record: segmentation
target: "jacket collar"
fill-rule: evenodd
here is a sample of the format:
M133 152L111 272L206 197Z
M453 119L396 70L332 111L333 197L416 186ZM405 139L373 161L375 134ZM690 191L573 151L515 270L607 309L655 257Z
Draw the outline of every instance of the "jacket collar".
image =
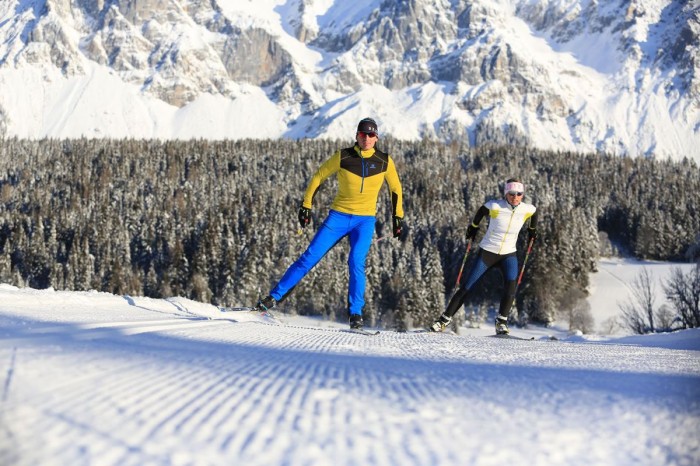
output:
M375 148L372 148L368 150L364 151L361 150L359 146L355 143L354 148L355 152L361 157L367 159L365 158L369 158L373 156L375 152Z

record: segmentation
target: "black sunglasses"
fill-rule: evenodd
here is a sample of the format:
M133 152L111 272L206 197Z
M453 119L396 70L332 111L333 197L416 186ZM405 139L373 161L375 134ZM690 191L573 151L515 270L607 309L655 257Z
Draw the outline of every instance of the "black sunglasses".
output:
M518 192L510 191L506 194L510 194L516 196L521 196L525 193L521 192Z

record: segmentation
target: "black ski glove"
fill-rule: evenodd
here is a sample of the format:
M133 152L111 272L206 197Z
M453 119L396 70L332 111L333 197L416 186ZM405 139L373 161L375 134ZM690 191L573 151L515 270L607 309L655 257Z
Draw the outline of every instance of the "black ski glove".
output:
M399 217L395 216L393 218L393 237L398 239L401 235L402 231L403 219Z
M535 228L528 228L528 241L533 240L537 240L538 236L537 229Z
M468 240L473 240L476 236L479 230L479 227L472 224L470 224L467 229L466 234L467 241Z
M311 218L311 209L309 209L301 205L298 212L298 219L301 226L301 228L305 228L310 222Z

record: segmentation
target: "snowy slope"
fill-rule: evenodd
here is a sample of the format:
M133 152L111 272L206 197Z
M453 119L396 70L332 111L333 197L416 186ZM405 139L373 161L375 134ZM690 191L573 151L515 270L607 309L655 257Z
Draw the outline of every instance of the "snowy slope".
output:
M21 289L0 284L0 348L2 400L0 407L0 464L27 465L194 465L235 464L258 465L512 465L695 465L700 461L700 334L697 329L664 336L631 337L634 341L606 338L594 343L552 329L519 330L520 335L537 335L535 341L514 341L489 338L486 330L464 331L461 335L382 332L379 336L369 337L343 332L344 325L283 316L281 325L247 313L221 313L212 306L181 299L157 300L100 293ZM554 342L541 335L555 333L563 339Z

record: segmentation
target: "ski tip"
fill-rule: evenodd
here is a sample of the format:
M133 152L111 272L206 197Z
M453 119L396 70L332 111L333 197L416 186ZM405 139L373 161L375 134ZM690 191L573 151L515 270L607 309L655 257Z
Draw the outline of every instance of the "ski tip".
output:
M222 312L241 312L252 311L256 308L247 306L239 307L228 307L222 306L224 307L218 307L219 311Z

